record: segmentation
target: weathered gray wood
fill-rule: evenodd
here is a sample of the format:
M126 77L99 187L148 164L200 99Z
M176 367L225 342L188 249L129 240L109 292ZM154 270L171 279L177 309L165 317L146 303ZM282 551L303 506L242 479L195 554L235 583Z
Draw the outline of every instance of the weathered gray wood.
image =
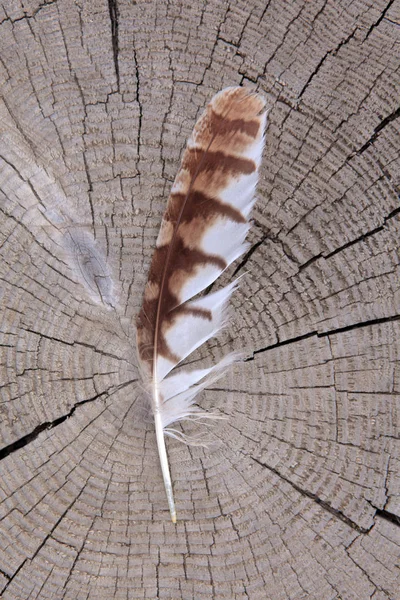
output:
M400 502L399 466L400 330L399 247L400 212L399 59L400 5L398 1L319 2L171 2L2 0L0 11L0 304L0 595L4 600L145 598L241 600L365 600L395 600L399 591ZM202 396L202 405L216 408L228 418L214 426L211 449L190 448L172 441L168 444L179 518L176 527L169 520L153 430L138 382L134 344L134 325L160 220L187 136L207 100L222 87L241 83L264 90L270 107L265 157L249 252L238 269L247 274L233 301L235 311L231 327L196 358L208 361L229 349L245 348L248 360Z

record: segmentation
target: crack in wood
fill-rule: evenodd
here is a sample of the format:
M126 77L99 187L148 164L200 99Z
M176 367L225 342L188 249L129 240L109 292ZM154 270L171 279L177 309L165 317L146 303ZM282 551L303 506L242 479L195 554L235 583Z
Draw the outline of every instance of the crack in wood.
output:
M355 154L360 155L364 153L377 139L381 131L390 123L400 117L400 107L399 107L382 120L374 129L374 133L371 136Z
M75 340L71 342L57 337L48 335L30 328L31 327L21 328L22 330L33 334L45 339L67 345L72 347L76 345L92 349L95 353L115 359L119 361L124 361L130 364L128 360L122 357L103 350L96 347L95 345Z
M308 267L312 263L320 258L327 260L332 257L346 249L356 244L364 241L368 238L384 230L387 222L398 214L400 213L400 206L389 213L389 215L385 216L383 220L383 224L365 233L341 246L332 251L328 254L324 255L322 253L312 258L301 266L299 270L300 271Z
M378 516L392 523L398 527L400 527L400 516L385 509L381 509L374 507L376 510L376 516Z
M118 4L117 0L108 0L109 11L111 24L111 32L114 64L117 83L117 90L120 91L119 57L118 59L119 49L119 13Z
M130 380L119 385L110 387L109 389L97 394L93 397L82 400L74 404L68 413L63 415L52 421L49 421L42 423L36 427L29 433L23 436L0 450L0 461L6 458L18 450L26 446L38 438L39 435L45 430L52 429L63 423L68 419L73 416L77 408L84 405L95 401L103 397L108 397L108 398L118 391L131 384L136 382L138 380Z
M1 589L0 590L0 598L2 598L2 595L17 576L24 566L28 561L28 558L27 558L23 560L23 561L16 570L13 574L13 575L8 577L8 581L5 586Z
M254 360L255 355L261 353L272 350L279 347L298 342L311 337L315 337L322 338L343 333L352 330L376 325L385 323L394 322L400 320L400 315L394 315L392 316L379 318L357 323L339 328L334 329L324 332L313 331L306 334L284 340L268 346L255 350L252 356L243 360L246 362Z
M281 474L276 468L272 467L252 456L248 457L256 463L272 472L293 487L298 492L302 495L308 497L319 505L352 528L360 533L368 533L369 529L361 527L342 512L340 510L333 507L328 503L309 491L303 489Z
M139 168L141 145L141 138L142 126L143 110L140 93L140 76L139 65L135 43L133 45L133 57L135 69L136 79L136 101L138 105L139 113L138 123L137 140L137 153L136 168L138 173L139 181L140 183L140 172Z
M327 254L320 253L312 257L304 263L299 265L298 272L299 273L308 268L312 264L322 258L326 260L356 244L364 241L368 238L384 230L387 223L390 220L400 213L400 206L392 211L388 215L384 217L382 225L364 233L356 238L346 243ZM257 249L268 239L269 239L275 243L280 243L286 256L293 262L299 264L298 260L289 249L288 245L283 242L276 236L273 237L268 234L264 234L263 238L254 244L245 255L244 258L235 270L232 276L233 277L243 268Z
M13 19L9 17L8 16L1 21L0 22L0 27L4 22L9 22L13 25L21 21L26 20L28 21L35 17L42 9L57 3L58 0L49 0L48 2L44 2L39 4L37 8L31 13L33 14L28 14L24 9L24 15L15 19Z
M31 564L44 546L48 540L52 538L52 535L76 502L84 491L87 480L86 480L77 496L73 499L67 507L59 517L48 533L47 532L42 542L38 546L31 557L24 560L22 564L18 568L6 585L1 591L2 594L7 589L16 577L23 567L28 560Z
M375 589L374 594L370 597L371 599L376 592L377 591L383 589L379 587L373 582L373 581L368 573L355 559L351 554L349 550L351 546L354 542L355 541L354 539L352 543L349 547L345 548L345 551L350 560L361 570L366 577L370 583Z
M343 46L347 44L354 36L358 29L357 26L345 39L340 41L336 47L326 52L326 53L320 60L316 66L314 70L310 75L297 96L297 100L300 100L306 90L311 83L314 78L318 73L322 67L327 58L331 56L335 56Z
M390 0L384 9L382 10L380 15L376 22L371 24L371 25L365 37L364 41L366 40L375 28L377 28L385 17L388 11L394 2L396 0Z
M6 572L1 569L0 570L0 575L7 579L9 581L11 578L11 576L6 573Z
M247 263L256 250L263 244L268 237L268 236L269 235L265 234L262 239L255 243L248 251L244 256L243 260L241 261L234 271L231 277L235 277L237 274Z

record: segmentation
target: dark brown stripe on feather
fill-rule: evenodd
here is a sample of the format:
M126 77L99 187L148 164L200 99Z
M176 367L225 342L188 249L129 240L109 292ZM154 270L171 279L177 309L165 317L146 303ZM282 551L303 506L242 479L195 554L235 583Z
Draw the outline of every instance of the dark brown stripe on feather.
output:
M227 133L234 135L238 132L244 133L250 137L255 139L259 133L260 127L259 119L250 120L242 119L229 119L229 113L227 118L216 112L211 108L209 116L211 124L210 129L218 131L218 135L224 135Z
M246 223L247 221L240 211L230 205L199 191L192 191L188 197L187 207L182 216L181 223L189 222L193 217L201 216L208 219L211 215L220 216L224 216L237 223ZM182 204L186 197L186 194L171 194L171 208L165 216L166 220L173 222L177 220Z
M191 307L185 304L181 306L176 308L175 310L180 314L189 314L193 316L202 318L208 321L212 321L212 312L209 310L204 309L195 307Z
M202 150L197 148L188 148L183 158L182 166L188 170L192 175L206 171L221 171L226 172L232 175L250 174L256 171L256 165L253 160L234 156L221 151Z

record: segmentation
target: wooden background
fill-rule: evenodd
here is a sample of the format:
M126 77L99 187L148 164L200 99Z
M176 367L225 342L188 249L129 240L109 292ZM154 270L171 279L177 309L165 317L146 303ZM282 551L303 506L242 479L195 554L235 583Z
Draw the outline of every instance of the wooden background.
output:
M224 2L220 0L186 2L154 0L2 0L0 10L0 332L0 595L3 600L79 599L384 600L399 598L400 494L399 468L400 328L399 247L400 220L400 0ZM209 449L189 448L172 440L168 444L178 512L177 526L170 522L157 456L154 429L143 400L136 367L134 326L160 221L185 142L205 103L223 86L242 84L265 92L270 110L265 153L249 253L235 270L248 273L233 301L234 315L230 327L200 357L203 364L230 349L244 348L249 359L200 399L228 417L209 432L214 441Z

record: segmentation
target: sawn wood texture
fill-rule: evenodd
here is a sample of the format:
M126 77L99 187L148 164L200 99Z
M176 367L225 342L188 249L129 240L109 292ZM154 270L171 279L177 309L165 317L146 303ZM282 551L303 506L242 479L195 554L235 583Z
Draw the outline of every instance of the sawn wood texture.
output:
M258 2L88 0L2 0L0 10L0 595L3 600L163 599L178 600L394 600L399 597L400 497L399 469L400 329L400 289L399 285L400 185L400 6L398 0ZM232 350L244 351L248 360L203 394L199 403L228 417L212 426L210 449L190 448L173 440L167 443L180 521L174 526L168 516L153 427L138 380L134 327L167 199L188 136L208 100L223 87L242 84L259 90L267 98L269 123L248 254L223 275L221 285L246 272L233 299L231 324L218 339L197 353L195 361L205 367Z

